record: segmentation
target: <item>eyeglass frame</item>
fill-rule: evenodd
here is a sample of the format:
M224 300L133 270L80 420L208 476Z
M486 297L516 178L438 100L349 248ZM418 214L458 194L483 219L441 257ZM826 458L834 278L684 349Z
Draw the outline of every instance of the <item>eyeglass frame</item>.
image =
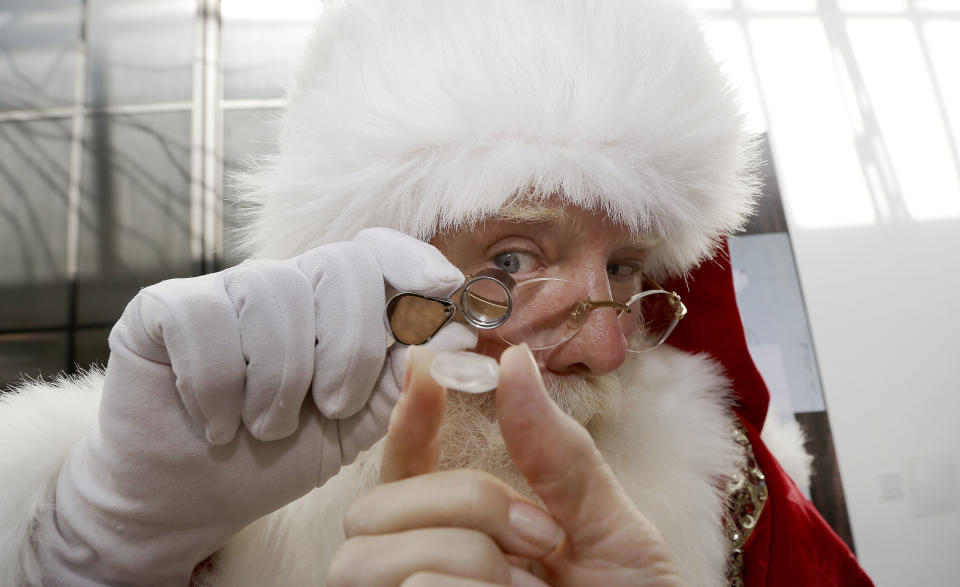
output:
M388 300L386 308L386 323L394 340L403 344L423 344L430 341L438 332L459 314L471 325L481 330L491 330L503 325L512 313L512 296L510 292L517 286L542 278L537 278L516 282L504 270L489 268L480 271L476 274L468 274L463 285L447 298L434 297L412 292L398 292ZM442 304L446 317L442 324L426 339L415 343L407 343L396 337L391 322L391 307L401 296L413 296ZM647 352L660 346L672 333L679 322L687 315L688 311L679 294L667 290L645 272L641 272L641 277L657 288L638 292L632 296L625 302L618 302L610 300L594 301L589 298L578 303L571 312L571 318L580 321L580 312L588 314L598 307L613 307L618 317L625 311L631 312L629 305L652 294L667 294L675 311L670 324L654 345L649 348L638 351L626 349L630 352L639 353ZM493 321L486 322L471 318L453 298L459 293L461 297L469 286L481 280L493 280L503 287L507 297L504 315ZM586 320L585 316L582 322L569 336L558 342L545 348L552 348L565 342L577 334ZM501 304L484 299L474 295L473 299L502 308Z

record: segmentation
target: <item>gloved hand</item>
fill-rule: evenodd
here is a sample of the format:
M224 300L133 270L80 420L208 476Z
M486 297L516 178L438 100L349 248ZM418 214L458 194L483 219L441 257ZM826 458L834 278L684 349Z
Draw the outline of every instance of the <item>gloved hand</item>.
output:
M360 231L353 241L323 246L286 261L251 261L214 275L166 281L145 289L132 300L110 335L111 350L97 425L76 446L61 471L56 487L55 507L40 518L34 539L47 585L83 586L109 584L187 585L195 565L216 550L245 525L318 487L382 436L403 381L405 346L386 347L385 283L397 289L446 296L462 284L464 276L433 247L387 228ZM476 334L453 322L427 344L435 350L462 350L476 345Z

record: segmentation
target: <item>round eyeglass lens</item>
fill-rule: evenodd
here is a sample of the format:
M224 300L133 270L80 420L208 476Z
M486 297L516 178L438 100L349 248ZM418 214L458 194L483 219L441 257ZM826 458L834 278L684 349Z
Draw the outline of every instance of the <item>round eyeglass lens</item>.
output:
M526 343L532 350L549 348L565 342L578 332L586 321L591 311L617 311L612 307L598 307L590 301L586 290L576 283L558 278L539 278L518 283L512 292L513 309L510 319L496 331L501 339L510 344ZM618 322L628 350L635 352L643 352L656 347L668 336L676 323L680 300L669 292L654 290L633 295L627 309L618 313Z
M569 281L558 278L537 278L518 283L512 292L513 308L511 319L497 330L497 334L506 342L514 345L525 343L533 350L548 348L564 342L575 334L580 328L585 320L587 312L586 304L587 294L583 288Z
M628 305L629 311L622 312L619 317L621 328L627 342L627 348L634 352L643 352L657 347L670 333L678 318L679 300L671 293L664 291L652 291L639 294Z

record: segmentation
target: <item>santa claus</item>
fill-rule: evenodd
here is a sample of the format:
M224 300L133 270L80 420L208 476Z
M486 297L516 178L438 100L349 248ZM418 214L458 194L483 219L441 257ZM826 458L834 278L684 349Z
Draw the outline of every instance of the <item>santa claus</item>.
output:
M850 553L805 500L760 439L768 398L743 342L723 240L751 213L756 190L754 138L745 132L740 110L692 18L681 5L664 0L355 0L328 4L309 44L283 119L278 156L245 178L252 260L218 274L158 283L134 297L110 335L111 355L106 371L54 383L25 385L0 403L0 585L572 585L871 584ZM430 373L434 354L467 351L493 359L500 376L495 392L475 394L441 387ZM454 318L466 311L465 276L491 269L504 276L512 313L495 327ZM419 340L403 340L387 319L387 300L400 291L440 305L445 316ZM443 355L466 384L471 357Z

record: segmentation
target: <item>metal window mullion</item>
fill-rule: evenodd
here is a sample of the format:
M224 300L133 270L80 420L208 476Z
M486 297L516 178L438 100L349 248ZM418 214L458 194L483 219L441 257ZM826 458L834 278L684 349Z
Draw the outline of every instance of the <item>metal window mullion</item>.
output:
M87 0L82 0L80 12L80 33L77 48L78 56L74 79L73 109L71 122L69 174L67 193L66 262L67 304L66 342L64 365L66 373L74 373L77 358L75 336L78 323L78 312L80 224L80 211L82 194L86 83L89 63L88 26L89 6Z
M205 272L215 271L220 268L218 263L223 245L223 218L222 191L223 157L222 116L220 107L223 97L221 57L221 34L220 0L206 0L204 40L205 44L204 77L204 150L203 173L203 256Z
M85 99L88 62L88 41L87 36L88 2L84 0L81 5L80 18L81 31L77 49L78 55L77 66L75 70L73 104L71 120L69 175L67 197L68 207L66 236L67 240L67 262L66 271L68 280L75 281L79 272L79 226L82 182L83 142L84 137L85 109L84 105Z
M908 9L910 13L909 18L916 34L921 49L925 70L930 81L933 95L942 123L941 127L944 131L949 153L953 163L955 172L960 176L960 148L957 143L957 139L951 131L951 121L950 110L944 97L943 82L938 76L934 66L933 57L928 38L923 26L924 16L912 6Z
M191 125L190 208L190 253L193 272L201 272L203 263L203 193L204 185L203 170L204 134L203 130L204 120L204 93L205 47L204 38L207 15L207 0L197 0L197 17L194 24L194 36Z
M191 197L190 201L191 255L195 272L203 273L217 270L217 254L222 244L222 209L220 195L222 166L221 129L219 107L221 90L220 75L220 13L219 0L197 0L197 16L194 32L193 102L191 132Z
M111 105L91 108L80 105L80 106L61 107L35 110L16 110L0 112L0 123L7 122L30 122L44 120L70 118L75 115L78 107L83 108L85 116L97 116L138 115L189 111L193 106L193 101L176 101L172 102L160 102L145 104ZM85 63L78 63L79 71L83 71ZM79 91L85 91L85 81Z

